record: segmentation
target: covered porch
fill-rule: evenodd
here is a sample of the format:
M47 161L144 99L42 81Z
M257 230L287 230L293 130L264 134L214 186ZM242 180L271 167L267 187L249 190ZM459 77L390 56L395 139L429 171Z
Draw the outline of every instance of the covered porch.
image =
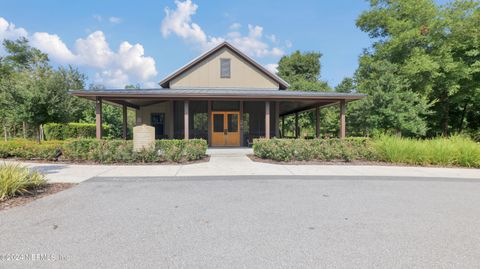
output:
M127 109L133 109L136 113L135 125L145 124L155 127L155 133L156 139L184 139L201 138L207 140L210 146L247 146L256 138L285 137L281 125L285 117L292 115L295 119L294 137L299 137L299 113L313 110L315 117L315 136L320 137L320 117L321 109L330 106L339 106L339 138L344 138L346 133L345 118L346 106L348 102L363 98L366 95L325 92L308 92L277 90L232 89L156 89L152 90L112 90L90 91L71 91L73 95L93 100L96 104L96 135L98 139L102 139L102 103L108 103L118 105L123 108L123 137L127 139Z

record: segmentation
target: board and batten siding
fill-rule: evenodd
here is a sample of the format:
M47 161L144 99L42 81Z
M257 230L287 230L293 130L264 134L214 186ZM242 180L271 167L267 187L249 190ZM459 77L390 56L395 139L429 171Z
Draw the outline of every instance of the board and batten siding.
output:
M227 48L224 48L220 50L188 70L181 74L170 82L170 88L234 88L257 89L279 89L279 84L242 58L237 55ZM230 78L221 78L221 69L220 59L223 58L230 59L231 66L230 67Z

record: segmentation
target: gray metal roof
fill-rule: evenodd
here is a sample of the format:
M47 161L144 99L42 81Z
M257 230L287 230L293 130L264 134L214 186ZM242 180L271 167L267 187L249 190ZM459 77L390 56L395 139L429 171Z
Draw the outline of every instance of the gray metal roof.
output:
M287 99L291 98L295 99L297 98L330 99L342 99L353 100L360 99L368 95L365 94L329 92L307 91L295 91L272 89L219 88L184 88L180 89L162 88L156 89L137 89L133 90L129 89L115 89L93 90L81 90L69 91L76 96L97 96L112 97L116 96L121 97L146 97L173 98L177 97L182 98L194 97L192 98L211 97L220 97L263 98L274 98Z

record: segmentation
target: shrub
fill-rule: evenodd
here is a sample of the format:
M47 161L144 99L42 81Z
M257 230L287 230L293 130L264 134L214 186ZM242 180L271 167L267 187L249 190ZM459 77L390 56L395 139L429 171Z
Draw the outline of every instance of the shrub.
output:
M5 141L0 142L0 158L12 158L31 159L35 159L54 160L59 152L62 148L63 141L46 141L39 144L34 141L22 139L17 139L13 140Z
M96 124L86 123L48 123L44 125L44 132L46 140L64 140L74 138L96 138ZM103 131L105 136L109 136L109 129L108 125L103 125Z
M349 138L344 140L336 139L314 139L310 140L300 139L278 139L274 138L269 140L263 139L256 139L253 146L255 155L261 158L270 159L278 161L290 161L294 160L301 161L317 160L326 161L337 160L350 161L360 159L373 159L373 151L368 139L364 138Z
M257 157L279 161L304 160L319 160L323 161L340 160L347 161L360 160L381 161L395 163L422 165L439 165L473 167L480 167L480 144L479 144L464 136L453 136L449 138L438 138L423 140L382 135L374 139L360 138L347 138L343 140L337 139L315 139L311 140L297 139L256 139L254 142L254 153Z
M31 171L27 168L21 166L17 164L0 164L0 201L2 201L12 197L16 195L21 195L26 193L30 193L30 190L43 185L47 183L43 175L35 171Z

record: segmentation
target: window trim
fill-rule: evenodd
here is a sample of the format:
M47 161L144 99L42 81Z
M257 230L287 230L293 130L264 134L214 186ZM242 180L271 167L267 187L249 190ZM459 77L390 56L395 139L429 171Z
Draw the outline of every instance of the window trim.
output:
M220 58L220 78L231 78L231 59L229 58ZM224 62L228 62L228 75L224 75L222 71L223 71L222 69L222 65Z

